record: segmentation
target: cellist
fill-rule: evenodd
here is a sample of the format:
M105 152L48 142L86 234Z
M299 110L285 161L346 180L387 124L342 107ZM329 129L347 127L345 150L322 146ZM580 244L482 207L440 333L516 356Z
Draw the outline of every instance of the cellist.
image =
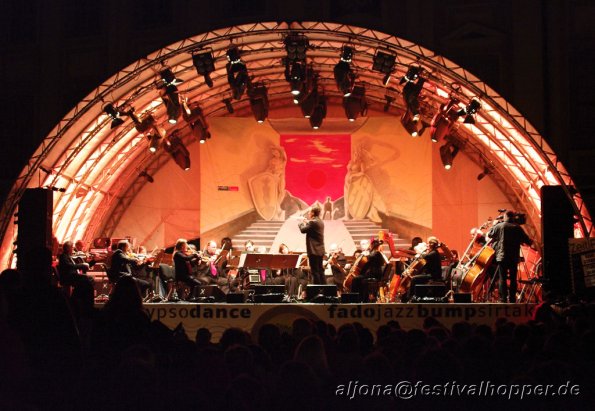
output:
M420 254L425 262L420 274L412 276L409 291L409 297L411 297L415 290L415 286L418 284L424 284L431 280L437 282L442 282L442 275L441 258L438 249L440 246L440 242L436 236L430 236L427 240L427 249Z
M386 259L383 253L382 248L383 241L375 238L370 244L368 249L369 253L365 262L358 272L353 277L351 283L351 292L358 293L362 302L368 302L368 296L366 291L367 287L363 286L366 280L371 279L380 280L383 274L384 265L386 264Z

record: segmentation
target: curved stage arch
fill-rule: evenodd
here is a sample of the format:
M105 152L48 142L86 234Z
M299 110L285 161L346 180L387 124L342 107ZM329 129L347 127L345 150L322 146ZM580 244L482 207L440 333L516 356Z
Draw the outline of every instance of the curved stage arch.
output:
M454 95L465 105L474 97L481 99L482 109L477 113L475 124L457 123L454 134L461 143L461 149L474 163L490 169L491 178L516 210L527 214L527 232L540 243L540 188L544 185L562 185L579 218L575 231L578 237L593 236L592 221L579 193L574 190L572 179L551 148L522 115L492 89L461 67L441 56L408 41L373 30L334 23L306 22L302 23L263 23L234 26L201 34L170 45L123 69L98 87L74 108L45 138L13 186L3 207L0 228L2 235L2 266L10 266L16 231L11 221L25 188L37 187L41 175L41 186L66 188L54 196L54 232L58 240L77 239L89 240L100 235L110 235L134 198L148 181L138 177L141 170L152 174L163 168L171 159L163 150L153 155L148 152L148 140L136 130L129 119L118 128L110 129L111 120L103 111L104 103L111 102L118 106L133 106L138 115L149 112L167 133L177 128L186 145L194 140L185 121L173 126L168 124L166 110L157 90L158 71L167 65L184 83L179 86L180 95L200 104L207 118L234 116L250 116L248 96L233 102L235 114L228 113L223 99L229 97L224 54L231 44L239 47L253 81L264 81L268 88L271 117L293 106L281 61L286 54L283 38L293 31L305 35L309 39L308 60L318 72L330 105L341 107L341 97L333 81L333 68L344 45L348 44L356 50L352 66L366 87L366 95L372 111L385 105L385 94L395 97L390 113L396 116L406 111L398 82L412 63L423 67L427 79L421 94L422 116L429 122L435 112ZM212 50L216 70L212 73L213 87L209 88L193 66L191 54L201 50ZM395 54L397 63L388 88L383 85L383 74L372 70L373 57L378 49Z

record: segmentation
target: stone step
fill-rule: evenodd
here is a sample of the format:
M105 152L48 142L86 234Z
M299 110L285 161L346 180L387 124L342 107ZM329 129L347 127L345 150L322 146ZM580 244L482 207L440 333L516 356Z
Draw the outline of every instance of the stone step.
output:
M270 239L274 240L276 236L276 234L270 235L272 234L253 233L249 234L245 233L242 233L237 235L233 238L249 240L250 239Z
M280 231L278 230L264 230L252 229L242 230L242 234L258 234L275 235Z

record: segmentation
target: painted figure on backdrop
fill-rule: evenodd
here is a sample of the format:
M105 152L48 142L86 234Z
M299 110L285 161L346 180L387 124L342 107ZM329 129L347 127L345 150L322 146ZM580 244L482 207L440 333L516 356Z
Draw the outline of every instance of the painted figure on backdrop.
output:
M253 202L257 211L262 218L266 220L281 220L285 218L285 212L282 207L282 204L286 194L285 185L285 168L287 161L287 157L284 149L280 146L270 146L270 155L267 167L263 172L256 175L249 179L248 183Z

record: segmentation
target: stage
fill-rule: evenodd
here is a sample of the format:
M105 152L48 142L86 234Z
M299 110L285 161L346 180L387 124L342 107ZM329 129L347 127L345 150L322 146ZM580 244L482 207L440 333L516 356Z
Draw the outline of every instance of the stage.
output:
M496 320L503 317L515 323L523 323L533 318L537 304L497 304L491 303L471 304L443 303L445 304L430 303L422 304L418 303L324 304L301 303L265 304L244 303L240 304L218 303L203 304L180 302L176 303L144 303L151 320L159 320L172 330L181 323L190 339L194 340L197 328L205 327L211 331L214 342L218 341L225 329L233 327L248 331L256 341L261 326L268 323L276 324L282 330L290 330L294 319L305 318L327 322L338 328L343 324L358 322L375 333L378 327L392 320L398 322L403 329L422 328L425 317L433 317L448 328L459 321L466 321L473 324L493 326Z

